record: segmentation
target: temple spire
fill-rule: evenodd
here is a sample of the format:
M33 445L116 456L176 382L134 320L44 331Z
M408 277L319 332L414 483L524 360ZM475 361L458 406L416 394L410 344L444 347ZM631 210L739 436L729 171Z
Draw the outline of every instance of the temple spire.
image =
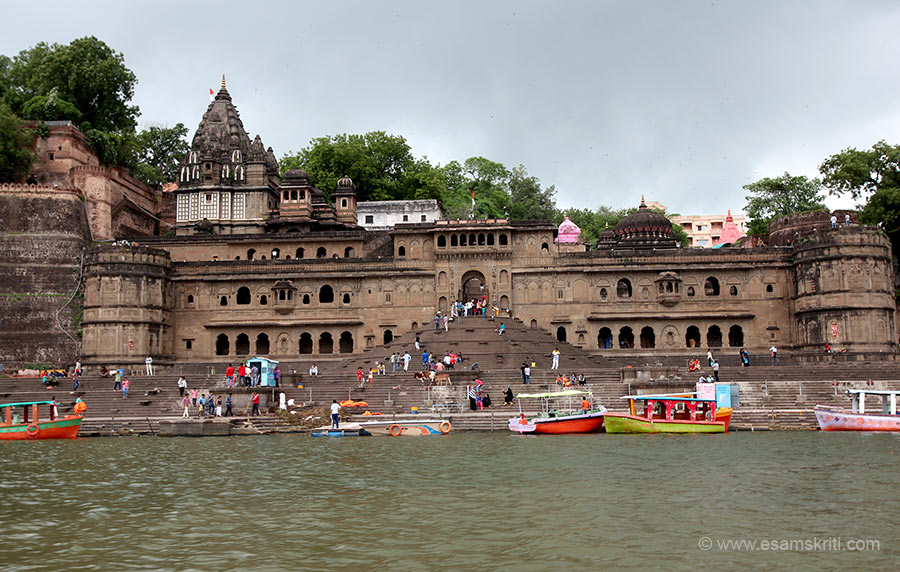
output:
M222 77L221 88L224 89L226 88L226 82L225 75L223 72Z

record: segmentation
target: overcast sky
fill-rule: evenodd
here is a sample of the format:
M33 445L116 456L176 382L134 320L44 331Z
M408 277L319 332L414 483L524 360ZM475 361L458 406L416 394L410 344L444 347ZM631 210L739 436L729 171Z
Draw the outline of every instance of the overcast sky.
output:
M0 53L11 56L41 41L62 43L93 34L121 53L139 80L134 101L142 110L141 125L185 123L193 134L207 105L209 88L218 89L222 72L251 139L257 132L279 157L319 136L380 130L406 137L415 155L440 164L479 155L512 167L521 163L545 185L556 185L559 207L637 206L641 194L683 214L710 214L743 209L746 183L785 172L815 176L822 159L847 147L867 148L881 139L900 144L900 1L751 1L491 2L486 1L234 2L155 1L151 2L20 2L4 0L0 12Z

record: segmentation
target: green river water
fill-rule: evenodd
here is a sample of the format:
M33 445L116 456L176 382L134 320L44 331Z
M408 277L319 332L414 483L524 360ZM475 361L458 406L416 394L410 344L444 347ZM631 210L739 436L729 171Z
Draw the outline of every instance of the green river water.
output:
M221 438L98 438L64 442L0 442L0 571L80 570L229 571L410 570L462 571L721 570L898 570L900 555L900 434L793 432L682 436L577 435L543 436L459 432L438 438L314 438L304 435Z

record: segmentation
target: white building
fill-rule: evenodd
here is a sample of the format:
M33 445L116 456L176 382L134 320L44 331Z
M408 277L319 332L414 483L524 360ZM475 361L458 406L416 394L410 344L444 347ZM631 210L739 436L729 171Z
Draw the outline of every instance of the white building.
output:
M357 203L358 225L368 230L391 230L396 224L405 223L431 223L443 218L438 201L433 199L417 200L367 201Z

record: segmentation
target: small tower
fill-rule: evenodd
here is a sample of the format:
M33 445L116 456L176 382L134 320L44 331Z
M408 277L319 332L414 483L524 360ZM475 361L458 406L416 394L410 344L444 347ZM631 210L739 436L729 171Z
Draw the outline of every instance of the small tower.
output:
M337 221L352 226L357 226L357 198L353 181L346 175L337 182L337 188L334 195L335 209Z

